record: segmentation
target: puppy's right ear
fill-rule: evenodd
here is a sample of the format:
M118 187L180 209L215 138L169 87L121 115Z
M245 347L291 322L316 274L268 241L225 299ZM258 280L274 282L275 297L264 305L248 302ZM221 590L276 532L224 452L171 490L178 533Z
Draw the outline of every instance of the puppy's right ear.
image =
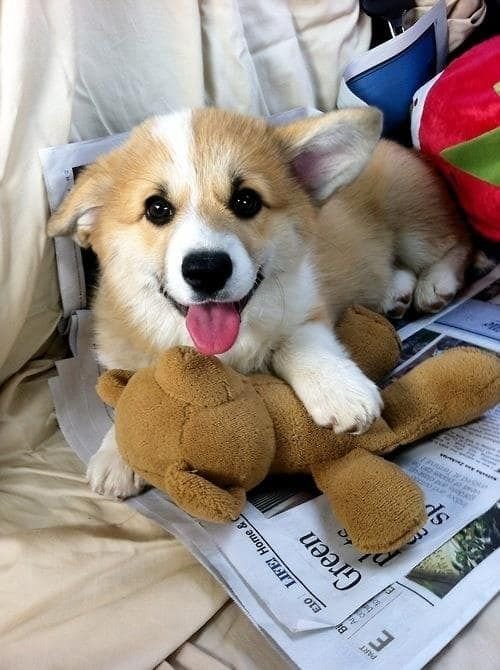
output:
M79 175L74 187L65 198L55 213L49 219L47 231L50 237L70 235L76 243L83 247L90 246L91 233L95 226L106 195L112 183L110 172L106 167L106 162L101 160L85 168Z

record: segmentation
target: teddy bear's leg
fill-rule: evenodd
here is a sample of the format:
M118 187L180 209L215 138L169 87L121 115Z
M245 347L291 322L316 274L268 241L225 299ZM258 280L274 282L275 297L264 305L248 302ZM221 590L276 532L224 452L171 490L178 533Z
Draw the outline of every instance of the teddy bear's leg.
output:
M394 328L388 320L382 316L361 306L353 306L346 310L336 325L335 330L342 343L346 346L353 360L368 377L376 382L393 369L399 360L401 348L398 336Z
M464 424L475 419L500 401L500 358L488 352L470 347L457 347L425 361L397 380L383 390L384 408L383 417L393 434L394 444L408 444L439 430Z
M312 471L316 484L326 495L338 520L343 524L355 546L364 552L373 553L387 552L403 546L422 527L427 518L422 493L418 486L396 465L364 450L356 448L341 459L323 462L313 466Z
M179 506L193 516L199 519L212 522L222 523L234 520L238 517L246 501L246 491L240 487L221 488L190 469L185 462L181 461L169 465L165 472L164 489Z

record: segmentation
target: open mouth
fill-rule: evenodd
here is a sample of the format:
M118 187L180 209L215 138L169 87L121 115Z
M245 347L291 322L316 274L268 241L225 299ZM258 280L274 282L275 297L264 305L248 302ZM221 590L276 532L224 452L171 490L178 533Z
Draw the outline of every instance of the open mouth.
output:
M241 300L234 302L206 301L201 303L193 303L189 305L180 304L165 291L163 293L186 320L186 326L196 348L201 353L207 355L213 355L225 353L234 345L239 333L241 321L241 313L248 303L263 280L264 276L260 268L252 289Z

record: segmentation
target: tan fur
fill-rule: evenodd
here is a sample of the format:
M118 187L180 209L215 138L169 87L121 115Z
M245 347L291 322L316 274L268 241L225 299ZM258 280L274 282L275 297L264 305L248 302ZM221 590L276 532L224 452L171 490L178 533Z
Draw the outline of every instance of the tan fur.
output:
M470 243L456 206L431 168L413 153L392 142L380 141L369 164L355 182L335 194L322 208L314 237L324 288L324 293L330 310L337 314L355 301L380 311L380 296L386 291L394 264L409 267L417 274L450 251L457 251L457 265L465 266L470 250ZM422 252L413 254L409 263L407 244L421 245Z

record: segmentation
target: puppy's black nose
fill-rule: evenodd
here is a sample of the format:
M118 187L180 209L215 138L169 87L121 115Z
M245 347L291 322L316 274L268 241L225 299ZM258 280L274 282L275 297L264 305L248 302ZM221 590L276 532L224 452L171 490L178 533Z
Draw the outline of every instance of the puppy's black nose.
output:
M222 289L231 275L233 268L230 256L226 252L212 251L191 252L183 259L182 266L182 273L185 280L192 288L198 292L210 295Z

